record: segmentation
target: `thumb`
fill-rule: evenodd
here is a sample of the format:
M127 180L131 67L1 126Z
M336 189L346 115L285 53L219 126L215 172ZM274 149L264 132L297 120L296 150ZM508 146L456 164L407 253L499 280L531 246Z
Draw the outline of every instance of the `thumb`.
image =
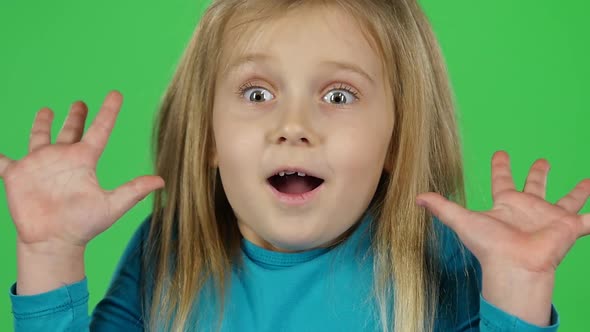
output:
M161 177L157 176L141 176L130 181L122 185L109 193L108 197L109 205L112 209L112 212L117 219L119 218L153 191L160 188L164 187L165 183Z
M13 162L13 161L4 155L0 153L0 178L3 178L5 174L4 173Z
M474 226L474 222L469 222L471 218L471 211L468 210L456 203L448 200L439 194L430 192L431 193L424 193L417 196L416 201L417 205L424 207L430 211L435 216L454 231L455 231L460 238L465 239L470 232L470 228Z

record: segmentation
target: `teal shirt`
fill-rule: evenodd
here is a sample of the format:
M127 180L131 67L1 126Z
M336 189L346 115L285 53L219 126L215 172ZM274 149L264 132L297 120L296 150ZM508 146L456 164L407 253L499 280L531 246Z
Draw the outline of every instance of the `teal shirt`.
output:
M373 257L371 253L371 219L366 216L345 242L331 249L324 248L298 253L282 253L266 250L242 238L241 255L244 263L233 267L223 315L222 331L266 332L291 331L379 331L378 315L371 297ZM30 331L143 331L145 318L142 314L139 289L140 259L149 228L149 216L138 229L129 243L118 265L106 294L89 317L87 279L41 294L30 296L15 295L16 283L10 289L15 329L19 332ZM557 331L559 320L555 307L551 308L551 326L545 327L534 326L503 311L486 301L481 295L481 266L469 251L466 262L459 254L458 245L449 228L435 219L435 224L444 242L441 253L444 270L442 282L436 331L485 331L494 332L513 331L526 332ZM210 296L202 296L199 301L197 318L186 325L190 331L213 331L218 317L216 299ZM471 271L471 278L465 278L464 270Z

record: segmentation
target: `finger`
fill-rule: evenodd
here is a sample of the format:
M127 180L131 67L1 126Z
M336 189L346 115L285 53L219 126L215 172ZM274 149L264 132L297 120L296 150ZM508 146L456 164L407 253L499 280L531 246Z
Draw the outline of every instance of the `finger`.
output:
M112 91L107 95L99 112L83 138L82 141L92 146L96 151L96 158L98 159L102 153L107 143L113 128L122 103L122 95L116 91Z
M582 224L582 228L578 237L579 238L583 237L584 236L590 235L590 213L587 213L580 216L580 221Z
M582 209L590 195L590 179L585 179L576 185L576 187L567 195L558 201L556 205L561 207L570 212L577 214Z
M43 108L37 112L32 128L30 137L29 152L32 152L43 146L47 145L51 143L51 126L53 119L54 115L51 109L47 108Z
M164 180L158 176L142 176L128 182L116 189L110 192L108 199L114 215L117 219L124 214L150 193L155 190L161 188L165 185Z
M546 192L547 177L550 167L548 161L544 159L538 159L531 167L531 169L525 183L524 192L537 196L545 200Z
M417 204L426 208L434 215L458 234L461 239L465 239L471 232L470 231L475 223L473 223L472 212L451 201L446 199L440 195L435 193L425 193L417 196Z
M83 101L79 101L72 104L70 111L60 131L56 140L56 143L64 143L71 144L80 141L84 131L84 127L87 116L88 110L86 105Z
M14 161L2 154L0 154L0 178L3 178L7 169L13 162Z
M503 151L499 151L494 154L492 161L492 194L494 201L500 193L507 191L515 190L515 187L513 179L510 168L510 162L509 157L507 153Z

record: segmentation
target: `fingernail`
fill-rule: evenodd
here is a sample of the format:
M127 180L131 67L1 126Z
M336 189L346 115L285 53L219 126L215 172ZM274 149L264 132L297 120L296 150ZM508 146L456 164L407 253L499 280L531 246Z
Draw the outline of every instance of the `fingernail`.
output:
M417 205L422 207L426 207L427 205L426 201L425 201L421 199L417 199L416 202Z

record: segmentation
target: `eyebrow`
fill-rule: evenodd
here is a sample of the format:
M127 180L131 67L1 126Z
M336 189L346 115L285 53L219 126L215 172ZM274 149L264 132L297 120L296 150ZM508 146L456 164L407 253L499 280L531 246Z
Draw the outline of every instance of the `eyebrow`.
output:
M267 54L259 53L250 53L252 54L247 54L233 61L227 68L227 73L231 72L235 70L239 67L247 63L262 62L276 61L276 57ZM321 65L326 65L330 66L346 71L355 73L367 79L370 83L375 84L374 78L365 71L359 66L355 64L351 63L342 62L333 60L325 60L320 62Z
M235 70L239 67L247 63L256 62L267 62L272 60L276 60L276 58L270 55L259 53L251 53L242 56L232 62L228 65L227 70L229 72L231 72Z

